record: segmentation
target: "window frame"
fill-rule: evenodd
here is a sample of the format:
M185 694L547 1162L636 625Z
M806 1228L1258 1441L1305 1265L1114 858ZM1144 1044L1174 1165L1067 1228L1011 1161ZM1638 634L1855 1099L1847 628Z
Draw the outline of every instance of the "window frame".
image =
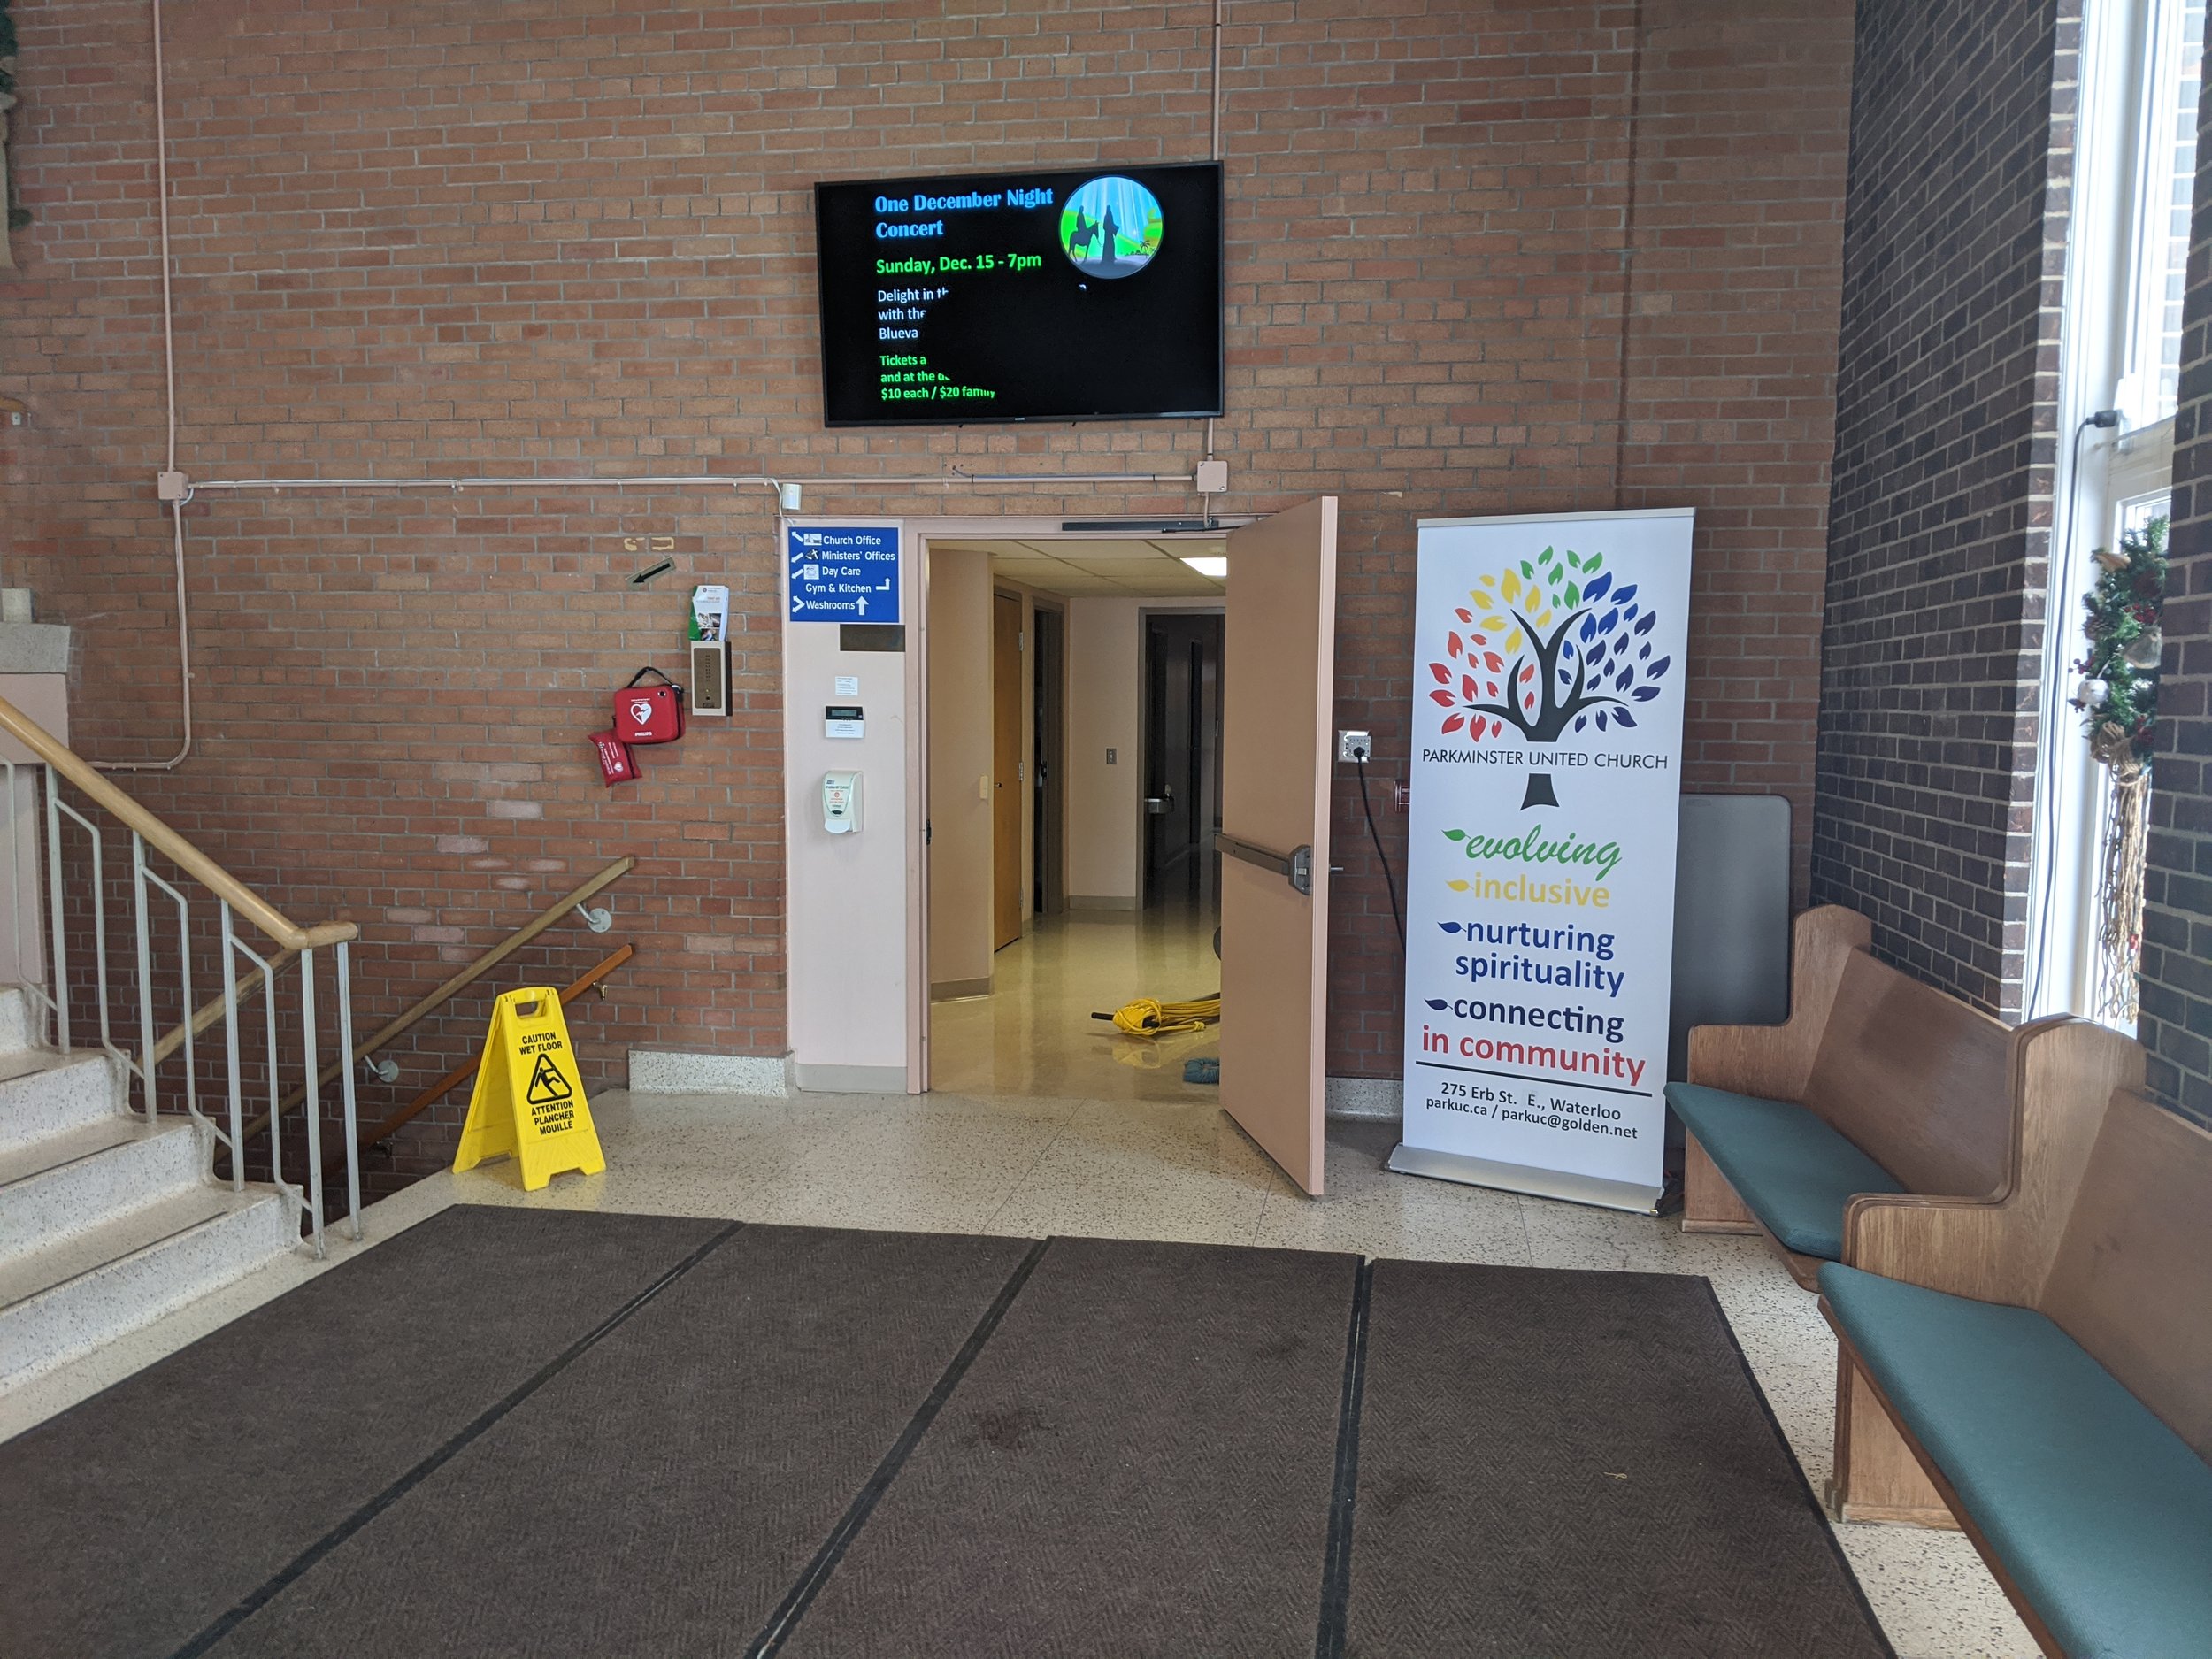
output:
M2097 892L2109 803L2109 780L2090 753L2085 721L2073 702L2083 650L2082 602L2094 581L2093 551L2115 544L2124 510L2170 488L2172 410L2160 407L2179 128L2191 0L2085 0L2072 189L2062 289L2054 510L2046 599L2019 1018L2093 1012L2099 987ZM2116 410L2117 426L2092 426L2092 418Z

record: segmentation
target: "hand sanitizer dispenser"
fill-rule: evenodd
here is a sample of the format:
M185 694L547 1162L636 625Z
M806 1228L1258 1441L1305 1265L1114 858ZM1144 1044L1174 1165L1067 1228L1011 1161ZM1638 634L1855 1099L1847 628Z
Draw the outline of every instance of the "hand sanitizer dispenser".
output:
M860 828L861 774L856 771L826 772L822 783L822 805L825 830L831 834L846 834Z

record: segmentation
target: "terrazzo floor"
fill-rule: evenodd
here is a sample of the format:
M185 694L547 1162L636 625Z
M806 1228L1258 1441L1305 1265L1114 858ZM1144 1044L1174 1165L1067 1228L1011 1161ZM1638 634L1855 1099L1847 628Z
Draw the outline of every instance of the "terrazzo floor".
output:
M431 1178L367 1210L365 1246L335 1233L329 1263L288 1259L88 1358L0 1396L0 1439L19 1432L310 1277L457 1201L682 1214L833 1226L1109 1236L1307 1248L1412 1258L1701 1274L1709 1278L1816 1492L1828 1477L1835 1346L1813 1302L1758 1240L1683 1234L1676 1219L1635 1217L1388 1174L1379 1166L1394 1135L1384 1123L1332 1124L1323 1199L1303 1197L1211 1102L939 1094L916 1098L806 1094L786 1098L606 1094L593 1103L610 1165L603 1176L560 1178L541 1193L524 1194L510 1163ZM1845 1525L1840 1540L1901 1659L2034 1659L2037 1649L1967 1542L1956 1533Z

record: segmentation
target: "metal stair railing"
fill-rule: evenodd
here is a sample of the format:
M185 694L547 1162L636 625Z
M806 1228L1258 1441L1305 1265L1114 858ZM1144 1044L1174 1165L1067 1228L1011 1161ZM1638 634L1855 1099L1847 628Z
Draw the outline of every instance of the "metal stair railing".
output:
M280 1114L278 972L296 958L308 1165L303 1187L283 1179L280 1135L271 1134L270 1179L296 1211L306 1211L315 1256L325 1254L321 1106L324 1075L319 1037L317 954L326 950L333 957L348 1210L352 1238L362 1237L354 1069L342 1059L354 1051L349 945L358 936L355 923L341 920L302 927L248 887L5 699L0 697L0 730L35 757L27 764L0 757L7 803L7 853L16 974L43 1039L50 1021L53 1048L73 1053L62 847L65 823L82 830L89 846L92 994L99 1045L136 1084L139 1112L150 1126L159 1120L157 1074L164 1061L181 1050L184 1110L203 1134L211 1176L215 1146L228 1150L231 1188L244 1188L244 1056L239 1021L242 1002L262 991L265 1062L271 1115ZM192 1001L192 897L149 864L150 848L216 900L227 1110L219 1124L201 1108L197 1040L216 1022ZM115 1032L108 947L106 842L101 826L64 795L65 784L129 830L130 890L135 948L136 1053ZM184 1022L165 1038L156 1036L155 894L173 903L177 923L177 989ZM265 956L239 934L241 917L265 940ZM21 773L29 773L31 818L26 822ZM32 880L24 880L27 841ZM241 983L241 960L253 970Z
M626 855L612 861L579 886L545 905L532 920L478 956L381 1028L349 1048L354 1062L362 1062L397 1039L573 912L582 917L595 933L611 924L605 910L589 911L588 902L636 867L635 856ZM270 1113L263 1113L244 1127L248 1140L259 1133L273 1119L299 1103L307 1093L305 1086L293 1088ZM319 1083L326 1087L337 1078L343 1060L332 1060L324 1069Z

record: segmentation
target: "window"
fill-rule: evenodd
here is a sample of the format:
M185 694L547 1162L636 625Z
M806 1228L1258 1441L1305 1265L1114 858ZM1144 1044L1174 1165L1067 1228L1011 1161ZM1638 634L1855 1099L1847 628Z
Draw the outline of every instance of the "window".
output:
M2196 156L2196 114L2205 27L2205 0L2085 0L2081 86L2061 343L2059 468L2042 684L2043 739L2038 749L2024 1018L2079 1012L2131 1030L2134 1023L2134 946L2109 947L2099 895L2112 860L2115 800L2107 771L2091 755L2078 695L2085 597L2095 580L2094 553L2166 512L2180 361L2182 307Z
M2134 428L2171 419L2177 409L2184 296L2196 157L2196 121L2205 19L2204 0L2162 0L2147 6L2146 73L2137 103L2141 137L2139 173L2130 194L2129 278L2124 296L2125 359L2113 403Z

